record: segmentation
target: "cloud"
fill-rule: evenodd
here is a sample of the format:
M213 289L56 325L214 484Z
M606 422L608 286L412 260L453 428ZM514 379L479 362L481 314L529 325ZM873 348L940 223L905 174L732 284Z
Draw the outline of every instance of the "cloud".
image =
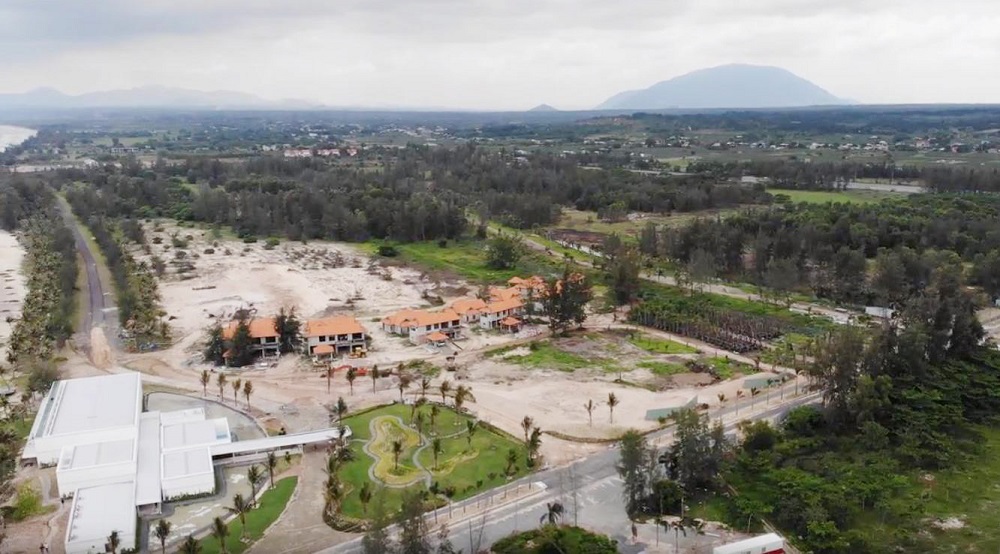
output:
M72 92L160 83L202 89L236 89L272 97L299 97L339 105L413 105L476 108L525 108L543 101L563 108L591 107L617 91L645 86L696 68L737 62L784 66L839 95L872 102L993 101L1000 96L1000 79L982 71L1000 62L993 22L1000 16L1000 2L967 0L960 9L932 0L754 0L505 0L369 0L362 2L332 2L328 0L4 0L0 5L0 92L50 85Z

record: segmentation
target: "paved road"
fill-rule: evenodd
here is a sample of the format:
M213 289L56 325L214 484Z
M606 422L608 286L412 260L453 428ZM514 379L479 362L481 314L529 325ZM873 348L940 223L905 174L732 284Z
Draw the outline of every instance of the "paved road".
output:
M615 466L619 459L618 447L612 447L565 467L551 469L530 475L501 488L455 504L451 507L452 513L468 510L478 513L465 520L460 519L450 526L450 537L455 547L470 552L477 552L511 533L536 528L542 515L546 513L546 503L558 501L567 508L563 520L609 535L619 543L619 552L632 553L642 552L649 545L642 543L630 544L630 523L625 514L620 480ZM792 398L791 389L786 385L786 400L777 401L772 393L771 404L747 419L778 419L794 407L817 402L821 398L815 393ZM501 498L505 489L526 488L530 483L542 483L545 490L522 500L505 503ZM362 552L360 538L319 551L328 554L352 554ZM728 432L735 430L739 418L730 417L737 408L733 404L711 413L712 418L722 417ZM666 429L649 436L650 442L661 446L672 440L673 429ZM491 503L495 505L484 514L477 508ZM756 402L758 411L765 400L758 398ZM429 523L434 527L433 515L429 515ZM746 401L741 408L746 412Z
M89 345L90 331L95 327L103 327L110 341L116 335L115 330L117 323L115 317L106 317L107 314L112 313L116 310L113 297L111 284L103 281L101 273L98 269L98 261L83 233L88 232L75 218L69 205L64 199L60 198L58 202L66 224L75 237L77 249L82 259L86 273L85 305L82 316L82 321L78 331L84 343Z

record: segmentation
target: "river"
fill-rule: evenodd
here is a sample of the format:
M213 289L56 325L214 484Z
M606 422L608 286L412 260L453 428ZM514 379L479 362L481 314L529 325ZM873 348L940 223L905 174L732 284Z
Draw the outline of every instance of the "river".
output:
M0 152L2 152L9 146L17 145L36 135L37 131L21 127L10 126L4 125L0 125Z

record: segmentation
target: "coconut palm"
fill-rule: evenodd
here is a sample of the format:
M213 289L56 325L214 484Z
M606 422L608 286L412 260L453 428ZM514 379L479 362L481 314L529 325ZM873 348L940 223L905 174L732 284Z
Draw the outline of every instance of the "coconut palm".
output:
M609 393L607 403L609 408L610 418L610 423L614 424L613 423L613 415L614 409L620 402L616 395L612 392L613 393Z
M219 396L220 400L224 400L224 389L227 382L226 375L220 372L217 377L217 382L219 389Z
M161 547L161 553L165 554L165 545L166 541L169 537L172 527L171 522L165 519L160 519L154 529L154 536L160 541Z
M278 464L278 459L274 451L270 451L267 455L266 460L266 465L268 470L269 478L269 488L274 488L274 472Z
M447 406L447 395L449 391L450 393L451 387L451 383L446 380L439 385L439 389L442 399L442 404Z
M414 419L414 425L418 433L422 435L425 418L423 412L419 412Z
M327 384L327 394L330 394L331 388L331 384L332 378L335 372L335 368L331 367L328 367L325 373Z
M427 402L425 398L421 397L416 400L411 407L411 421L413 421L416 415L416 412Z
M518 455L515 449L511 448L508 452L506 458L506 463L507 463L505 471L506 475L512 475L518 459Z
M522 420L520 424L523 430L525 443L527 443L529 438L529 431L534 427L534 422L531 417L526 415Z
M563 505L557 501L552 503L547 503L546 506L547 511L540 519L540 525L557 525L565 510Z
M589 424L592 427L592 413L596 406L591 398L584 406L588 414Z
M398 461L401 454L403 450L403 446L401 440L393 440L392 443L392 451L394 459L394 469L398 469Z
M243 386L243 393L245 397L247 409L251 408L250 407L250 397L253 392L253 386L251 381L247 380Z
M409 377L404 375L400 375L398 383L398 389L400 393L400 402L403 403L404 401L404 391L409 388L411 381Z
M541 445L541 428L535 427L532 431L526 444L529 462L534 463Z
M745 394L743 390L739 390L737 391L736 400L736 414L735 414L738 418L739 410L739 403L740 399L744 397Z
M750 391L751 393L751 410L754 410L755 398L760 392L759 388L755 387L751 387Z
M456 411L461 412L464 404L467 401L476 402L470 388L464 385L460 385L455 389L454 402L454 407Z
M340 507L344 497L345 492L338 476L332 474L325 483L324 497L326 514L333 516Z
M106 546L109 550L111 554L116 554L117 550L121 545L121 539L118 531L112 531L108 537L107 541Z
M377 393L376 392L376 383L379 376L379 370L377 365L373 365L373 366L370 372L371 377L373 385L373 394Z
M241 525L241 540L245 539L247 530L246 525L246 516L252 508L252 502L247 501L242 494L237 493L233 498L233 502L232 506L226 508L227 512L236 516L240 519Z
M230 533L228 526L221 517L214 517L211 528L211 535L219 542L220 548L220 552L224 554L228 554L227 543L226 545L227 539Z
M335 406L335 411L337 415L338 419L338 423L342 422L344 416L348 411L348 407L345 401L342 397L338 397L338 400Z
M432 433L435 432L435 421L437 417L440 413L440 409L438 405L432 405L430 411L430 415L429 419Z
M248 468L247 477L252 490L251 499L251 505L256 503L257 484L261 481L262 475L259 465L253 464Z
M206 369L201 372L200 381L203 387L203 396L207 396L207 387L211 380L210 372Z
M179 552L182 554L201 554L201 545L190 533L179 547ZM225 554L225 550L221 551Z
M475 433L478 428L478 422L470 419L466 421L466 438L469 450L471 450L471 444L473 437Z
M442 442L440 438L434 438L432 442L432 451L434 459L434 467L436 471L438 468L438 459L440 454L443 450Z
M231 384L233 389L234 399L234 404L238 404L238 395L241 390L242 384L241 379L235 379Z
M366 515L368 503L372 500L372 492L370 482L365 481L359 491L359 499L362 505L363 514Z
M431 386L431 382L430 378L426 377L422 377L419 384L422 398L426 398L427 393Z
M350 390L350 395L354 396L353 395L353 384L357 377L357 369L352 367L347 370L346 374L346 378L349 384ZM328 394L329 392L329 381L328 383Z

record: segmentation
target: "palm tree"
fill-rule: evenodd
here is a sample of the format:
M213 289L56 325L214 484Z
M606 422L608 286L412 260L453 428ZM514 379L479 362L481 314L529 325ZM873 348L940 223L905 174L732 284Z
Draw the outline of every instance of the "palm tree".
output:
M398 389L400 393L400 402L403 403L404 401L404 392L410 385L410 378L403 375L399 375Z
M211 535L216 539L217 539L220 545L220 551L224 554L228 552L226 541L230 533L228 526L221 517L214 517L211 529Z
M117 550L121 545L121 540L118 531L112 531L108 537L106 546L112 554L116 554Z
M438 459L441 452L443 451L442 442L440 438L434 438L432 442L432 451L434 459L434 467L436 471L438 468Z
M736 414L735 414L738 418L739 410L739 401L745 394L743 390L739 390L737 391L736 404Z
M207 386L211 380L210 372L207 369L202 371L200 378L200 381L203 386L203 396L207 396Z
M435 421L440 412L440 409L438 405L432 405L430 411L430 417L431 433L435 432Z
M234 397L234 404L238 404L238 395L241 390L242 384L241 379L235 379L231 384L233 389Z
M274 451L270 451L267 455L266 460L266 465L268 470L269 478L269 488L273 488L275 484L274 481L274 472L278 464L278 460L276 455Z
M370 374L372 379L373 385L373 394L377 393L376 392L376 383L379 376L379 371L377 365L373 365Z
M517 451L511 447L508 452L506 457L506 461L507 465L505 471L506 475L512 475L512 470L516 465L518 457Z
M165 543L169 536L172 529L172 525L171 522L165 519L160 519L154 529L154 534L161 544L161 553L165 554Z
M359 499L362 505L363 515L366 515L368 503L372 500L372 492L370 482L366 480L363 484L359 491Z
M413 421L416 415L417 410L421 407L426 403L426 398L421 397L416 400L411 407L411 421Z
M357 377L357 369L352 367L347 370L346 374L346 378L349 384L350 390L350 395L354 396L353 395L353 384ZM328 394L329 392L329 382L328 384Z
M328 367L325 373L325 375L327 382L327 394L330 394L332 377L335 371L334 367Z
M324 496L326 513L330 515L334 515L341 505L344 497L344 490L339 478L335 475L331 475L325 483L325 487Z
M526 415L521 422L521 426L523 430L525 443L527 443L529 438L529 433L534 425L534 421L531 417Z
M252 502L248 502L243 496L242 494L237 493L233 498L233 506L225 508L228 513L238 516L241 522L241 540L245 539L247 530L246 527L246 516L252 508Z
M348 412L348 407L345 401L342 397L338 397L337 403L335 407L335 411L338 417L338 423L341 423L345 414Z
M179 546L179 552L182 554L200 554L201 550L201 546L199 542L192 536L194 535L189 534L183 543ZM221 551L225 554L224 550Z
M243 388L243 392L245 397L247 408L248 410L250 407L250 397L253 392L253 386L251 381L247 380L244 384Z
M251 499L251 505L256 504L256 500L257 485L262 477L261 471L259 465L253 464L248 468L247 477L252 490Z
M414 425L418 433L422 435L423 428L425 419L423 412L419 412L414 419Z
M442 399L442 404L447 405L446 401L448 392L450 392L451 388L451 383L446 380L439 385L439 389Z
M466 400L473 402L476 402L470 388L464 385L460 385L455 389L454 402L454 407L456 411L461 412L464 404Z
M533 465L541 445L541 428L535 427L532 431L526 444L529 460Z
M562 504L558 502L551 503L547 503L547 512L540 519L540 525L548 524L549 525L557 525L564 512L564 508Z
M470 419L466 421L466 430L467 432L466 437L469 450L471 450L471 444L473 437L475 433L478 428L478 422Z
M421 397L426 398L427 393L431 386L431 382L430 378L426 377L422 377L420 383Z
M609 393L607 403L609 407L610 417L610 421L613 425L613 416L614 408L619 404L619 400L616 395L612 392L613 393Z
M219 394L220 400L224 400L224 388L227 382L225 374L220 372L217 377L217 382L219 389Z
M596 406L591 398L584 406L588 414L589 424L592 427L592 413Z
M795 396L798 396L799 392L799 377L803 370L799 367L794 367L793 369L795 376Z
M760 390L756 387L751 387L750 391L751 393L751 410L755 409L754 408L755 401L754 400L756 396L760 393Z
M403 450L403 446L401 440L394 440L392 443L392 451L394 459L394 469L398 469L398 461L401 454Z

